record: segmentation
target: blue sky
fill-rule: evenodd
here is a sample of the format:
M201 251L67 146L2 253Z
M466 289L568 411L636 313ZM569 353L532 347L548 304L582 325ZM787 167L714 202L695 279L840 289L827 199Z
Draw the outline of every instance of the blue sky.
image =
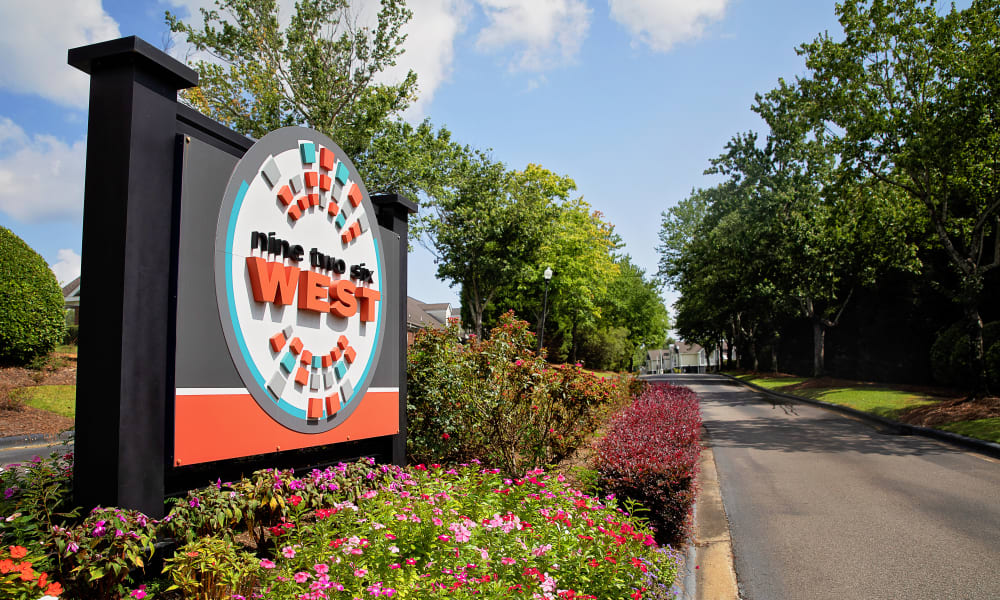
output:
M405 116L414 122L426 117L449 128L457 141L487 150L514 170L533 162L576 181L580 195L615 225L635 263L655 273L660 213L688 195L693 188L714 183L702 173L732 135L763 124L749 109L755 93L770 90L780 77L792 78L805 70L793 48L824 31L839 32L831 0L409 0L414 16L400 69L413 68L418 74L422 98ZM210 0L6 0L0 4L0 224L17 233L52 265L60 280L69 280L79 272L88 79L65 64L67 48L133 34L161 47L166 30L162 13L193 14ZM410 258L409 294L423 301L458 304L457 289L435 279L433 257L418 246ZM355 2L363 14L370 14L375 0ZM173 52L183 51L181 39Z

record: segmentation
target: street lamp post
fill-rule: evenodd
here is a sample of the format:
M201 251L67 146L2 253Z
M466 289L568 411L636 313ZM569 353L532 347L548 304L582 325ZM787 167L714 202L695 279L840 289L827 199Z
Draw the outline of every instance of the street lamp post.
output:
M540 353L544 334L546 312L547 310L547 293L549 282L553 276L553 272L551 268L547 267L543 274L545 282L543 298L543 311L541 316L541 320L538 337L537 352Z

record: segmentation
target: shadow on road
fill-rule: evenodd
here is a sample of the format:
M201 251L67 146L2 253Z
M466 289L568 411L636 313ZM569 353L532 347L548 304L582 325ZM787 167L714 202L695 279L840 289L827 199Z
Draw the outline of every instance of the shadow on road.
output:
M864 454L915 456L957 452L948 447L918 436L905 436L856 420L835 412L790 400L778 399L748 389L731 380L712 375L680 374L649 378L653 381L663 381L694 388L702 402L704 425L708 431L713 445L790 452L838 453L853 452ZM711 419L712 410L743 409L761 409L769 405L774 414L742 419L729 417L724 421Z

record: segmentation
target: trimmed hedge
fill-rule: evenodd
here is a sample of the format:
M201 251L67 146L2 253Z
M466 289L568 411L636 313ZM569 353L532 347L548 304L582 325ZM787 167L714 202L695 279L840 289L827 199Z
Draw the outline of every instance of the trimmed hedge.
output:
M647 387L643 393L613 419L606 436L597 442L597 469L602 493L610 493L639 503L650 512L643 514L655 530L657 542L675 545L683 542L689 535L692 510L696 496L695 478L700 451L699 443L701 420L697 397L690 389L665 384L655 384Z
M0 364L26 364L36 358L47 355L62 341L65 333L64 301L61 289L54 275L42 257L8 229L0 226L0 333Z

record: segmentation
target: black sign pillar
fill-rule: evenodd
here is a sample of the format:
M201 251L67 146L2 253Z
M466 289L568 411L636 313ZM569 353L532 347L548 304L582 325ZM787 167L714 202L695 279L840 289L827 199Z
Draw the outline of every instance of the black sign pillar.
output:
M197 73L140 39L130 37L69 50L68 63L91 75L81 275L86 291L81 302L79 375L77 384L75 502L88 508L97 505L128 507L157 517L163 514L165 417L169 401L173 399L174 306L177 288L172 276L177 225L174 177L177 90L197 85Z
M403 467L406 463L406 447L407 425L406 411L407 385L406 361L407 343L406 321L407 309L406 305L408 241L408 216L417 212L417 205L403 196L396 194L373 194L371 199L377 210L377 219L380 226L398 235L400 239L398 260L399 264L400 281L396 283L397 289L402 291L398 297L400 321L399 344L400 368L399 379L400 384L399 432L394 438L392 446L392 463Z

